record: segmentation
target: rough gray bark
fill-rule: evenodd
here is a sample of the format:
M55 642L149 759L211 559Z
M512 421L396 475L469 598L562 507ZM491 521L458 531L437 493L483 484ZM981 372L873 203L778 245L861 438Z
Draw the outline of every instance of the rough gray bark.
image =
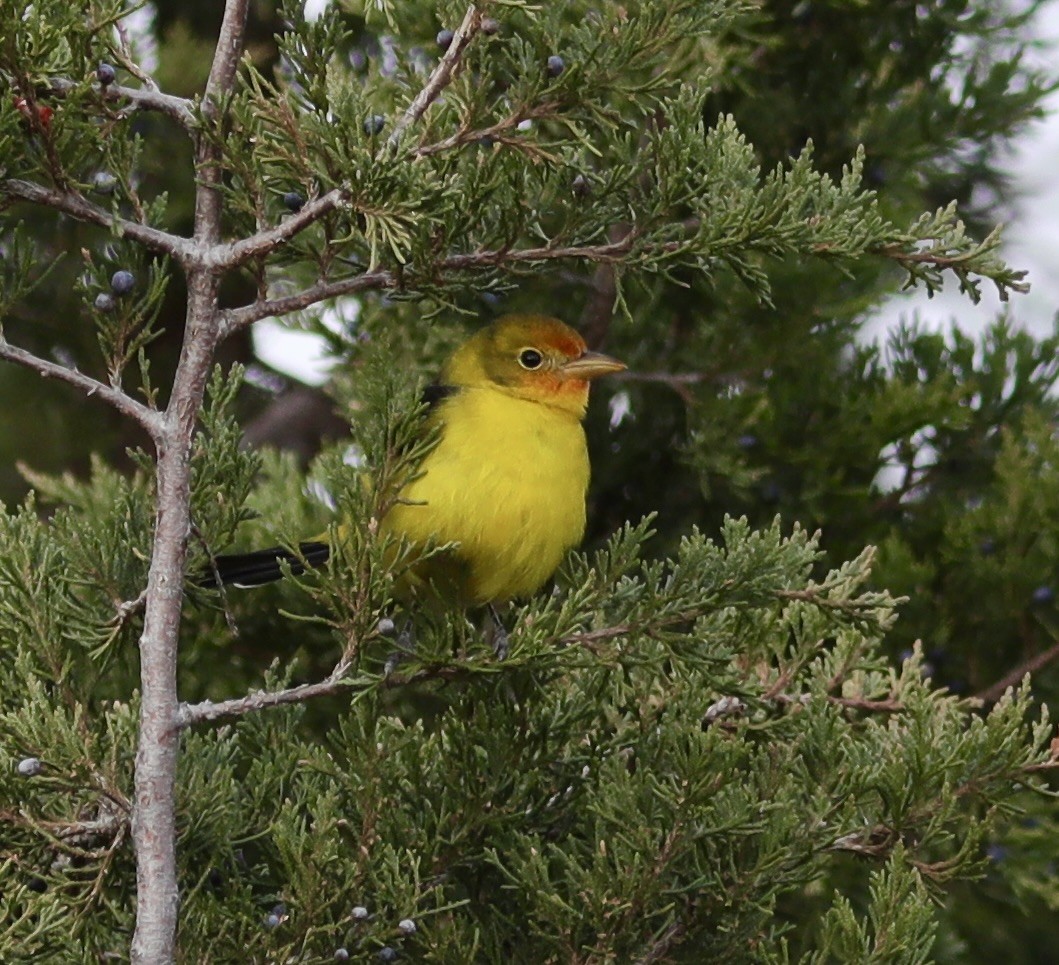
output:
M195 425L219 336L217 300L220 272L209 257L220 241L222 209L220 152L208 137L199 137L196 153L197 187L192 256L185 261L188 295L184 340L157 448L156 524L145 609L144 629L140 642L142 692L132 831L137 860L137 915L131 961L144 965L174 961L179 900L176 855L175 783L180 730L177 673L178 640L183 599L183 581L190 530L190 456ZM201 112L206 123L219 123L219 102L233 84L242 48L249 0L228 0Z

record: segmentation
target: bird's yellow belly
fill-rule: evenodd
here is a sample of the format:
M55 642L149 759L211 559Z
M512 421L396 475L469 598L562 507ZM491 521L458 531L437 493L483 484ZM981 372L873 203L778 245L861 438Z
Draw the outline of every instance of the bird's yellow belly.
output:
M581 541L585 524L585 496L589 471L584 435L578 419L546 406L497 393L470 390L444 403L442 439L421 465L422 476L401 490L402 502L392 507L381 524L383 532L405 537L414 544L458 542L459 546L451 555L425 561L414 568L415 583L433 584L435 591L464 605L478 605L528 595L539 589L555 571L567 551Z

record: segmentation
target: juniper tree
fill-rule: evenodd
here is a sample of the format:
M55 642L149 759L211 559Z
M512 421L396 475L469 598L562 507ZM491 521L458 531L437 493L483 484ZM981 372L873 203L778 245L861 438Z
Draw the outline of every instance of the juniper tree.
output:
M136 427L130 459L72 475L23 470L34 494L4 515L0 551L4 876L0 956L82 960L127 952L137 961L390 959L395 953L430 961L926 960L933 952L936 901L950 882L978 873L996 819L1053 764L1047 715L1003 675L1044 648L1011 620L1025 600L1012 594L987 604L997 660L975 685L999 685L984 708L938 688L919 647L898 664L889 652L905 645L887 578L946 645L971 646L984 631L958 604L997 576L952 562L979 538L1017 548L998 573L1048 612L1034 572L1055 562L1055 547L1027 535L1026 520L1054 533L1054 507L1025 488L1031 474L1054 472L1050 401L1055 349L999 327L983 345L904 332L888 357L850 347L857 318L894 283L1022 291L1022 276L997 258L997 233L968 231L948 201L992 173L996 145L1035 111L1046 83L1015 58L1025 18L980 4L758 5L735 2L373 4L308 19L297 2L280 6L273 56L246 54L247 2L228 0L201 90L164 91L143 65L122 2L15 4L0 11L0 189L5 213L0 355ZM552 591L513 608L509 656L499 662L466 614L416 615L416 650L394 668L393 546L381 545L374 522L430 442L419 433L417 389L475 312L555 307L634 365L597 428L594 548L569 558ZM304 472L294 459L239 447L240 366L216 365L257 320L281 316L320 332L343 363L331 388L352 429ZM251 594L204 592L196 579L231 542L295 542L339 518L350 521L330 566ZM168 176L194 186L192 203L158 190L156 139L167 146ZM912 122L926 118L978 146L955 156ZM872 486L887 459L904 473L890 493ZM930 582L944 590L950 617L931 622ZM977 444L971 464L924 464L924 453L961 455ZM808 69L823 51L834 69Z

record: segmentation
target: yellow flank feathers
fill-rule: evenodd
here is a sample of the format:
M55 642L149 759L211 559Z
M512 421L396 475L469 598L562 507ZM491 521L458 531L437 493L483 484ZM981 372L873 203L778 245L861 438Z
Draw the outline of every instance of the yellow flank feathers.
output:
M555 571L567 551L583 539L589 464L582 423L591 380L626 367L610 357L588 351L581 336L553 317L507 316L478 332L458 348L443 368L429 417L440 430L439 442L421 463L419 476L407 484L380 523L380 533L405 539L415 547L455 543L453 550L415 560L398 579L398 592L414 598L437 597L466 607L501 602L535 593ZM325 540L302 543L297 554L280 547L215 559L212 574L201 582L252 586L280 578L284 561L296 572L323 563L330 553Z
M584 434L579 422L564 411L509 396L487 386L464 390L441 404L442 438L422 465L423 474L400 493L407 502L393 506L382 522L382 532L402 535L415 543L458 541L455 558L462 566L454 568L443 558L424 564L422 576L434 582L438 591L468 605L504 600L533 593L552 575L566 551L581 541L585 525L585 494L590 473Z

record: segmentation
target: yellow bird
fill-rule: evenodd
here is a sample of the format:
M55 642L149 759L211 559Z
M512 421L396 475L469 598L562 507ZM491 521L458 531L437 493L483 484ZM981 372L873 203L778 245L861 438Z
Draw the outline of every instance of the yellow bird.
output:
M582 424L592 379L624 369L626 365L608 356L587 350L581 335L557 319L536 315L508 315L479 331L459 347L443 366L438 383L428 390L429 419L441 429L439 441L422 462L419 476L406 485L379 525L381 534L405 538L414 548L431 542L459 544L451 551L412 565L412 595L425 588L445 600L465 607L494 604L533 594L551 577L567 551L581 542L585 526L585 499L589 478L589 462ZM299 568L300 560L282 547L215 560L220 581L246 587L279 578L281 559ZM300 546L301 557L312 566L327 560L328 544L314 541Z

